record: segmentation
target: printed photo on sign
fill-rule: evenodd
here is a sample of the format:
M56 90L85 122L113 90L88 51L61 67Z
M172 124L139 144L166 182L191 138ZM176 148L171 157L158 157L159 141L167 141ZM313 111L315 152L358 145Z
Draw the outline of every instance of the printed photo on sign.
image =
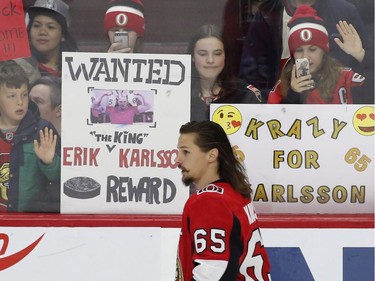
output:
M135 90L96 89L90 89L91 98L90 121L89 123L105 123L129 125L136 123L137 124L144 123L149 125L154 123L154 99L155 91Z

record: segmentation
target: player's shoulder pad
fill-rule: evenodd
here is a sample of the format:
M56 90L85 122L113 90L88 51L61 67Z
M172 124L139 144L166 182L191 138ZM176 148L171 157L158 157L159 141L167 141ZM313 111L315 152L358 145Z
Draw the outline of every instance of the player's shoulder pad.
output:
M214 193L223 194L224 192L224 188L218 186L214 184L210 184L208 185L204 188L198 191L197 194L198 195L205 193Z

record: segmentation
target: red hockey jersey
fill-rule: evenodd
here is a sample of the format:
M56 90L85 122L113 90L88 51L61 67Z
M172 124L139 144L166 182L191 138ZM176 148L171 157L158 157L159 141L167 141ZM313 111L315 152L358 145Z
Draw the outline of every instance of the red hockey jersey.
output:
M12 147L11 141L7 141L0 137L0 213L3 212L7 212L8 200L8 199L7 195L9 186L10 170L9 171L10 163L10 154ZM0 134L2 134L1 131Z
M365 78L359 74L354 72L351 68L346 68L342 70L342 71L337 84L334 91L332 95L333 98L330 104L353 104L353 100L351 88L354 87L362 86L364 82ZM306 93L305 104L328 104L320 95L316 88ZM277 104L282 103L283 97L281 91L281 86L279 81L272 90L269 95L268 99L268 103L273 104Z
M186 203L183 211L181 232L178 249L176 280L181 281L189 281L194 280L199 281L238 280L247 280L270 281L270 266L266 250L263 244L256 214L250 199L245 198L233 189L227 182L214 182L191 196Z

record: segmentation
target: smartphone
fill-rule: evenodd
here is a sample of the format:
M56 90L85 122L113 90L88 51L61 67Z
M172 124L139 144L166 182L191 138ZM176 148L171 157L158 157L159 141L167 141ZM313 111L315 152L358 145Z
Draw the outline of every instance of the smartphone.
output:
M302 76L309 75L310 73L309 66L309 62L307 58L300 58L295 60L296 70L296 77L300 77Z
M114 34L114 42L117 43L121 43L124 49L125 48L129 48L129 39L128 32L124 31L115 31Z

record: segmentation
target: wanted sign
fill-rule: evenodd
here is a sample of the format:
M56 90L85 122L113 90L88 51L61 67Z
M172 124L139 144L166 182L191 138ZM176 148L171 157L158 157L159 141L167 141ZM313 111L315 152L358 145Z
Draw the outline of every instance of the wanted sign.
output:
M176 147L180 126L190 120L190 55L82 53L64 53L62 75L63 82L62 97L62 154L61 213L126 213L149 214L179 214L189 194L189 189L182 184L180 171L175 163L177 152Z

